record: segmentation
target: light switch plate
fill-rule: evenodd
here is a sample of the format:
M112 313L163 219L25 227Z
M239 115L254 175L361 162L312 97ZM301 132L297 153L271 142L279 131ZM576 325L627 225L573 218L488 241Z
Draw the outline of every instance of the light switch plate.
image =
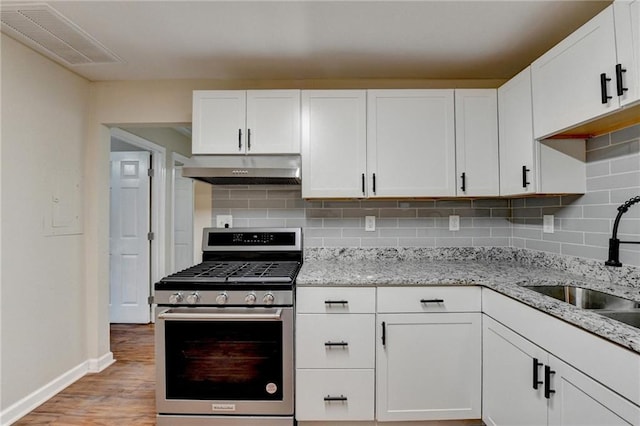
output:
M543 215L543 233L554 233L554 215Z
M459 231L460 227L460 219L459 215L450 215L449 218L449 230L452 231Z
M365 231L367 231L371 232L375 231L375 216L365 216Z
M232 228L232 215L216 215L216 227L219 228Z

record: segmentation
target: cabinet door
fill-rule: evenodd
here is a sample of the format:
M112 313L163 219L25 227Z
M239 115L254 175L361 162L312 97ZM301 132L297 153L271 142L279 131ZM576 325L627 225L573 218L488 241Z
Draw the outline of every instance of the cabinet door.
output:
M377 319L376 345L377 349L376 367L377 417L378 421L414 420L478 419L481 415L481 325L479 313L452 313L448 314L378 314Z
M245 152L246 140L245 123L246 101L245 91L223 90L219 91L193 91L193 131L192 154L236 154Z
M536 426L545 425L547 421L547 402L543 393L544 365L548 357L544 351L486 315L483 319L483 397L482 420L489 426L512 426L527 425ZM535 380L537 389L533 388Z
M453 90L370 90L366 93L368 97L367 118L367 156L369 191L369 197L455 196L455 147L454 94Z
M617 57L621 70L616 70L616 95L619 95L620 104L624 106L637 102L640 98L640 0L616 0L614 5Z
M302 92L302 198L322 197L343 198L356 198L366 196L365 180L366 172L366 92L346 90L315 90Z
M246 129L247 137L246 152L254 154L291 154L300 153L300 90L254 90L247 92L247 110Z
M552 396L549 403L549 425L599 426L634 425L640 424L640 407L636 406L589 377L567 364L550 355L550 364L554 373L551 377L552 388L555 392Z
M534 123L534 136L539 139L566 129L616 109L620 106L615 91L616 44L613 17L613 6L610 6L573 33L534 62L532 68ZM612 97L603 103L601 93L601 73L611 80L602 82L608 96Z
M497 91L493 89L472 89L460 90L456 89L455 95L456 150L457 196L499 196L498 136L498 122Z
M536 193L535 171L536 165L534 153L533 122L531 83L531 71L529 66L498 89L499 131L500 185L500 195L503 196Z

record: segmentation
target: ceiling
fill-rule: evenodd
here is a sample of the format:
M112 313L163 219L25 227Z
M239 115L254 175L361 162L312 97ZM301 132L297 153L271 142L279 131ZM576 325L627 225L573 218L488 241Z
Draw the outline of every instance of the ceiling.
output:
M371 78L376 79L505 79L510 78L544 52L607 6L611 1L583 0L449 1L294 1L189 1L101 1L85 0L38 2L29 1L15 2L2 0L3 22L6 9L20 5L48 5L63 20L105 49L106 54L91 63L75 64L59 61L68 68L92 81L168 79L249 79L274 80Z

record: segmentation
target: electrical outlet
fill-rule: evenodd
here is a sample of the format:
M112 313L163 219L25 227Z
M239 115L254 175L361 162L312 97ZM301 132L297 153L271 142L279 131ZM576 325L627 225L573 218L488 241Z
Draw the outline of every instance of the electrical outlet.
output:
M452 231L459 231L460 227L460 219L459 215L450 215L449 218L449 230Z
M543 215L543 233L554 233L554 215Z
M217 215L216 218L216 227L219 228L232 228L232 215Z
M375 216L365 216L365 231L367 231L371 232L375 231Z

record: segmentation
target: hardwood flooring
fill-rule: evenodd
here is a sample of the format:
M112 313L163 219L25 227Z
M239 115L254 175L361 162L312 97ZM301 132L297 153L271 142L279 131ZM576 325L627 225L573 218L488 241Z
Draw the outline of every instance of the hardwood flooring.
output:
M15 423L14 426L39 425L67 425L132 426L155 425L155 374L153 325L113 324L111 328L111 346L116 362L101 373L87 375L64 390Z

